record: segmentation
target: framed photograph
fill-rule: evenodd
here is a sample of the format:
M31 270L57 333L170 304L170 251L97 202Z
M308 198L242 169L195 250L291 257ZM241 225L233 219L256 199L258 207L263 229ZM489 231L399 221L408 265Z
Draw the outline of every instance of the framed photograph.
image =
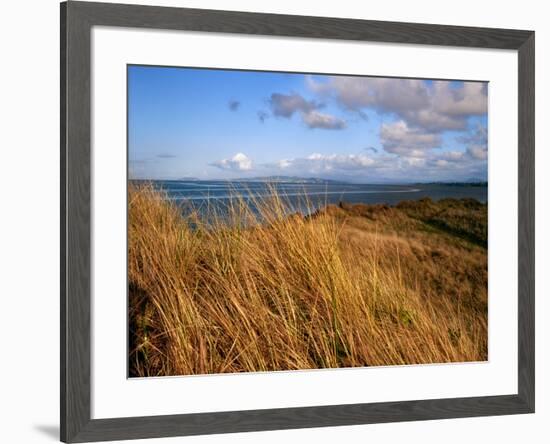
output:
M527 413L534 412L534 32L526 31L69 1L61 5L61 439L67 443Z

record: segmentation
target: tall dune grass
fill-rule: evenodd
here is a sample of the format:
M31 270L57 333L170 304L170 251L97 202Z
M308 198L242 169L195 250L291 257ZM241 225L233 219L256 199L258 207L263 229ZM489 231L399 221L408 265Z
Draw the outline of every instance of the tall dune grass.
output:
M164 199L162 194L149 185L129 188L129 236L130 372L132 376L156 376L451 362L487 360L487 299L486 250L442 231L431 232L424 223L397 208L383 207L374 218L331 206L308 217L290 214L284 195L251 202L235 198L223 215L214 206L197 212L191 208L182 216L182 208Z

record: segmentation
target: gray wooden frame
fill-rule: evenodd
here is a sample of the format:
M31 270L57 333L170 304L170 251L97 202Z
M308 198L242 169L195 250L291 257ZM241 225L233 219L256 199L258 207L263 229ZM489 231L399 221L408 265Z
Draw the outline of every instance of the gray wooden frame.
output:
M61 439L66 442L80 442L330 426L526 413L534 412L535 392L534 211L535 109L534 32L526 31L313 17L112 4L70 1L61 5L61 354ZM91 419L91 391L90 254L91 240L90 173L91 97L90 93L91 59L91 28L98 25L107 26L162 29L332 39L505 49L517 50L518 56L518 122L519 186L518 203L519 217L518 354L518 393L494 396L340 405L125 418Z

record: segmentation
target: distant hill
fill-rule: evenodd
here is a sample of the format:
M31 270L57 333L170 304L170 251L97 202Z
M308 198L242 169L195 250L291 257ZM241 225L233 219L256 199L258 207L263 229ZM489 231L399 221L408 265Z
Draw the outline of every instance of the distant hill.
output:
M291 176L266 176L262 177L243 178L227 180L233 182L266 182L289 183L312 184L344 184L349 183L344 181L327 179L317 178L307 178Z
M476 181L454 182L445 182L441 181L439 182L428 182L416 183L416 185L437 185L456 186L461 187L459 186L478 187L487 187L489 182L485 181Z
M202 180L196 177L188 176L184 176L186 177L181 177L175 180L180 181L198 181Z
M338 180L315 178L311 177L307 178L292 176L261 176L257 177L228 179L202 179L195 177L182 177L175 179L130 179L137 182L158 181L156 180L169 182L174 181L197 182L264 182L310 184L348 184L349 182Z
M281 183L308 184L359 184L359 183L342 180L329 179L310 177L286 176L257 176L255 177L245 177L233 179L202 179L195 177L183 177L176 179L164 179L164 181L207 182L258 182ZM417 182L413 183L407 182L388 182L389 185L434 185L480 187L487 187L489 182L473 179L459 182L436 181L428 182ZM131 179L137 182L155 181L160 179ZM383 185L385 183L375 182L373 183L360 183L363 185Z

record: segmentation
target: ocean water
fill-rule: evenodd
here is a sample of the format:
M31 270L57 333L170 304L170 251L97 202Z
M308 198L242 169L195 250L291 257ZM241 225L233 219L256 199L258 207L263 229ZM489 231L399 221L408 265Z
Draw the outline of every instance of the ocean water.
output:
M232 199L240 198L252 203L268 199L272 196L274 191L283 198L292 211L299 211L305 213L328 204L337 204L341 202L354 203L395 205L403 200L415 200L428 197L434 200L439 200L445 198L472 198L484 203L487 203L487 186L476 184L439 184L383 185L338 183L339 182L309 183L283 182L273 183L248 181L244 182L232 181L183 181L169 180L152 182L155 187L164 191L166 198L184 206L191 204L194 208L203 208L214 204L222 208L230 203Z

